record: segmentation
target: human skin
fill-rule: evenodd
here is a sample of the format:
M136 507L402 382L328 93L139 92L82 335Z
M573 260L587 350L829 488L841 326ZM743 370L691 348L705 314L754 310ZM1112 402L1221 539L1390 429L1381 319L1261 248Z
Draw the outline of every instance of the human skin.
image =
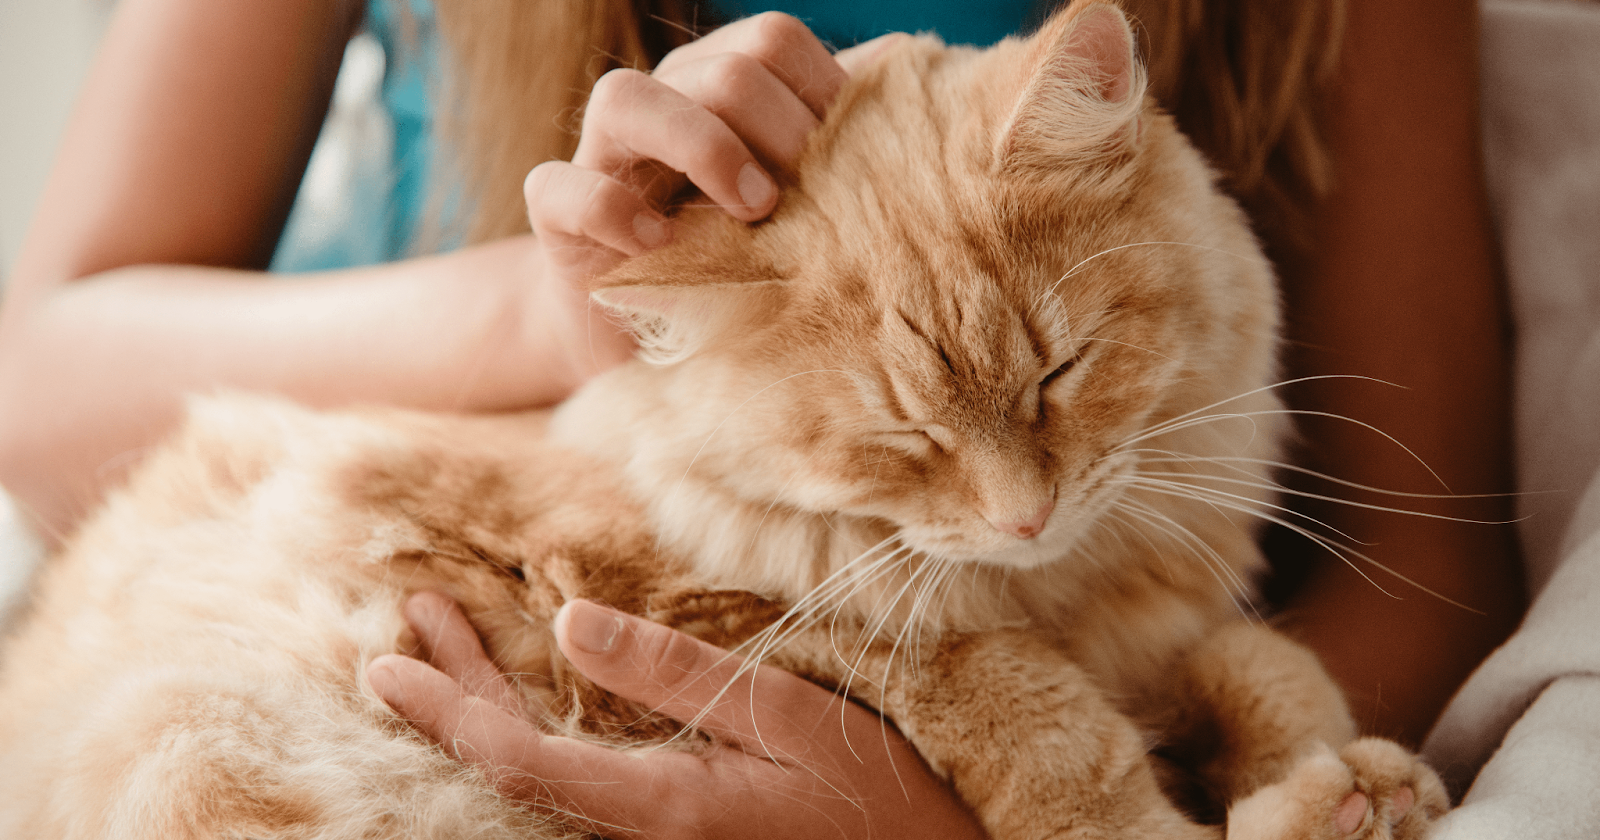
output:
M885 727L879 715L781 670L766 666L741 673L740 660L720 649L658 625L585 601L570 602L557 616L554 630L564 657L603 688L685 721L699 716L699 727L718 738L718 746L704 755L667 751L627 753L539 732L527 724L507 682L486 655L478 636L454 602L436 593L418 593L405 606L406 617L422 644L418 659L395 655L380 657L369 666L368 679L380 696L418 722L420 728L462 760L484 765L492 782L506 795L587 816L590 830L612 837L783 838L983 838L983 830L896 731Z
M1438 519L1309 500L1298 507L1346 535L1373 561L1421 585L1417 587L1357 558L1350 565L1318 549L1291 559L1311 566L1284 616L1284 628L1314 649L1346 692L1357 721L1365 731L1416 745L1470 671L1515 628L1526 605L1512 509L1508 311L1488 214L1478 134L1478 11L1473 0L1420 0L1406 4L1350 2L1339 72L1325 119L1338 182L1313 213L1314 249L1286 259L1290 373L1295 376L1338 376L1289 392L1291 407L1354 418L1388 435L1415 453L1355 423L1314 416L1300 416L1301 463L1348 481L1389 491L1487 497L1447 499L1406 498L1301 482L1298 487L1361 502L1463 520Z

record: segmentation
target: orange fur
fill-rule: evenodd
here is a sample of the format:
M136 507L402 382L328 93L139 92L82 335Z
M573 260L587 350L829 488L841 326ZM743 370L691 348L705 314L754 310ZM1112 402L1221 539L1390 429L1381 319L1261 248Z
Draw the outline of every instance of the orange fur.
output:
M1037 36L978 51L909 38L853 80L811 141L770 220L748 228L713 210L686 210L677 244L623 266L596 296L639 329L648 357L602 376L553 413L479 419L376 411L324 414L239 395L197 404L186 432L151 458L47 570L31 617L7 647L0 701L0 834L36 837L562 836L561 816L517 809L397 721L360 680L365 662L408 645L398 606L408 592L437 588L462 601L493 653L555 727L627 745L673 738L679 727L598 690L560 660L547 627L565 599L592 597L760 656L882 708L997 836L1218 837L1198 816L1240 802L1228 836L1313 836L1358 789L1374 803L1359 836L1418 836L1444 803L1432 773L1394 745L1361 747L1338 692L1308 653L1241 615L1259 559L1249 523L1265 511L1284 418L1272 390L1278 314L1271 273L1238 209L1218 192L1206 164L1147 97L1127 21L1114 6L1092 2L1056 15ZM1398 814L1400 790L1421 804Z

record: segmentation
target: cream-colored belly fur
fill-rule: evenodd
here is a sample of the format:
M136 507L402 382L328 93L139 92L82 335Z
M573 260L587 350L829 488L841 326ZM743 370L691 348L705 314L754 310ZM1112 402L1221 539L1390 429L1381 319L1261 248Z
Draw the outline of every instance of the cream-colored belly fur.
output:
M395 648L401 635L400 601L407 590L429 583L389 564L395 553L423 540L409 524L350 509L309 461L329 466L394 434L362 421L275 411L253 403L213 406L211 428L157 458L134 492L120 495L65 555L49 561L22 634L6 650L0 724L0 836L12 837L391 836L524 836L535 818L498 800L487 787L397 724L359 679L364 661Z

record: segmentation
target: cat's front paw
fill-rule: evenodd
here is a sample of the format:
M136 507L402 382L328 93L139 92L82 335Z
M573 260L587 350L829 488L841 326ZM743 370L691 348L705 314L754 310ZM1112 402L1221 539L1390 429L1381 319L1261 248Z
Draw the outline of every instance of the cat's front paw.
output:
M1229 808L1227 840L1407 840L1424 837L1428 827L1448 810L1448 800L1440 779L1421 760L1389 740L1366 738L1351 743L1337 754L1325 746L1299 762L1283 781L1262 788Z

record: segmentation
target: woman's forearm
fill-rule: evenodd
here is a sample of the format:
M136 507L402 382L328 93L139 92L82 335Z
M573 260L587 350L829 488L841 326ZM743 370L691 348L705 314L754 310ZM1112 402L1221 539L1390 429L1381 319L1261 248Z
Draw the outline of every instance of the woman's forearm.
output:
M268 391L320 406L368 402L438 409L489 410L551 402L576 385L561 359L539 292L540 259L534 238L520 237L449 254L360 269L276 280L255 272L181 266L132 266L62 285L10 313L0 334L0 481L52 530L67 528L138 453L171 430L180 417L183 396L223 388Z
M54 533L68 528L140 452L173 428L185 395L225 387L271 391L313 404L376 402L434 408L491 408L548 401L572 386L527 361L548 352L548 331L529 321L545 310L531 297L542 267L529 237L443 257L293 279L271 280L258 272L269 260L322 119L344 48L364 5L356 0L276 0L266 3L201 0L123 0L85 85L8 285L0 322L0 481Z
M1310 461L1327 472L1371 487L1418 493L1504 494L1510 491L1509 338L1478 153L1476 4L1468 0L1427 0L1408 4L1351 3L1339 79L1327 119L1339 181L1314 218L1320 248L1295 270L1291 298L1294 374L1373 377L1393 385L1348 378L1323 381L1301 390L1297 406L1358 419L1403 442L1415 455L1355 423L1313 417L1303 424ZM1359 721L1370 730L1419 742L1441 707L1479 660L1514 628L1523 606L1516 540L1510 526L1445 521L1344 506L1301 506L1350 538L1353 548L1440 594L1427 593L1352 556L1352 568L1323 553L1290 613L1294 629L1320 653L1350 694ZM1511 520L1509 496L1444 501L1355 494L1363 502L1487 522Z

